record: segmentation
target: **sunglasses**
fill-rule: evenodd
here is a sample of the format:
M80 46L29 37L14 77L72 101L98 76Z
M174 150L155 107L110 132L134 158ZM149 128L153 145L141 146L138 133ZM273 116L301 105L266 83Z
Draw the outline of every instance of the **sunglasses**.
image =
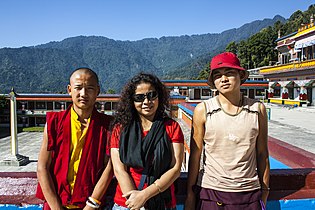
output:
M151 92L147 92L146 94L134 94L133 97L134 102L143 102L145 99L146 98L150 101L151 101L155 100L158 96L158 95L157 91L149 91Z

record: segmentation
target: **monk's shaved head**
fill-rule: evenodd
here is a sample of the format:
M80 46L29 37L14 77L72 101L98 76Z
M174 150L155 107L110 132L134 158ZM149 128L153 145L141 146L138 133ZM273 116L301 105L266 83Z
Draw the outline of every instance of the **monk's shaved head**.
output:
M73 71L70 76L70 83L71 85L71 80L74 75L79 73L79 74L83 73L84 74L88 74L92 76L95 80L97 83L98 86L99 84L99 80L97 75L92 69L84 67L85 68L78 68Z

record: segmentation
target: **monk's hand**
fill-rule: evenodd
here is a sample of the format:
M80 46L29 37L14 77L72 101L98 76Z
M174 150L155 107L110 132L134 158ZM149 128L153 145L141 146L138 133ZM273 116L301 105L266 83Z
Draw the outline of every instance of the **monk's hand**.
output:
M144 206L145 202L147 201L147 197L146 196L143 192L143 191L136 190L132 190L121 196L127 198L127 201L125 202L126 206L132 210L140 209L140 208Z

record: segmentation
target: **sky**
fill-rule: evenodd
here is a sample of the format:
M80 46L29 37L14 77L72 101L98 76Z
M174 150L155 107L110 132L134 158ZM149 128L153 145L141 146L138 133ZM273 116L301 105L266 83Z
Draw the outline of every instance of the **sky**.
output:
M132 41L147 38L159 38L165 36L175 36L214 33L220 33L226 30L239 27L247 23L257 20L261 20L265 18L272 18L276 15L280 15L285 18L289 18L291 14L298 10L305 11L311 4L315 4L315 0L201 0L91 0L0 0L0 48L7 47L16 48L26 46L33 46L47 43L51 41L61 41L66 38L78 36L103 36L111 39L124 41L128 40Z

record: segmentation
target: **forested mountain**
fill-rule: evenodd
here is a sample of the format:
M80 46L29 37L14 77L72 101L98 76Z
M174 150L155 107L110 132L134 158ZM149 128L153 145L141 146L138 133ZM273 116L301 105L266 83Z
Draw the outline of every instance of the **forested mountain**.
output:
M315 20L315 4L309 6L308 10L303 12L299 10L293 13L290 17L286 22L278 21L272 26L268 26L259 32L251 36L247 39L242 40L238 42L234 41L230 42L224 50L236 53L240 59L241 64L244 68L249 69L265 66L271 65L277 61L278 52L275 49L277 43L274 41L278 38L278 34L281 37L285 36L297 31L299 27L303 24L309 24L312 16ZM196 63L203 63L204 65L203 69L199 74L198 79L207 79L209 70L207 63L201 59L193 62ZM184 67L190 69L189 65ZM186 71L183 68L182 71Z
M228 30L218 34L187 35L170 37L153 38L149 38L137 41L119 41L97 36L81 36L69 38L59 42L52 42L32 47L12 48L4 48L0 49L0 93L8 93L11 87L15 88L17 92L65 92L68 81L69 75L75 68L84 66L89 67L96 71L99 75L102 88L102 92L106 92L110 89L119 92L123 84L134 74L141 71L150 72L154 73L163 79L189 79L197 77L200 70L202 70L213 54L224 50L227 44L233 42L237 43L250 37L263 29L273 25L277 22L285 22L284 18L280 16L276 16L272 19L258 20L244 25L240 28Z

